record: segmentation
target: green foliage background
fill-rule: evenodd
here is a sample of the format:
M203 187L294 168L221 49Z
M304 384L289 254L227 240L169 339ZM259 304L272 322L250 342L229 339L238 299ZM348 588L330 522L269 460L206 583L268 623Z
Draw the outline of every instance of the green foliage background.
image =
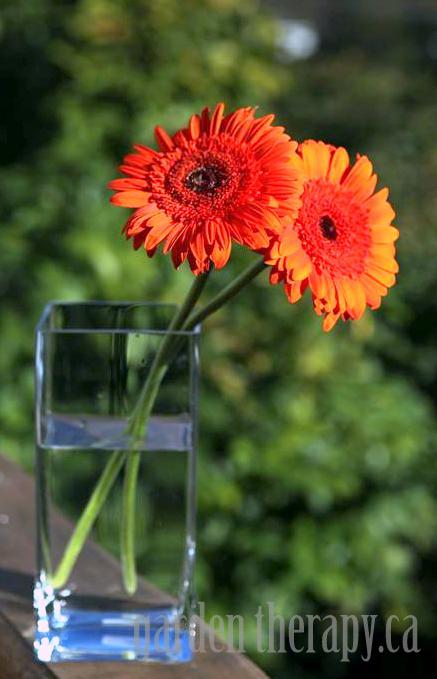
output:
M0 16L0 53L2 144L0 175L1 246L0 251L0 428L2 449L28 467L32 466L33 328L42 307L50 299L140 299L179 300L191 277L186 270L175 274L167 257L150 260L124 243L119 234L126 213L109 206L106 185L121 157L135 140L149 143L156 122L175 130L196 109L225 100L229 106L259 104L261 112L278 111L278 118L297 138L320 137L372 156L383 183L390 186L401 232L399 282L379 312L325 336L307 300L292 308L281 291L260 278L243 295L207 323L204 331L200 476L199 592L209 612L254 614L261 603L274 600L278 613L342 612L417 613L423 642L432 641L435 630L436 499L435 422L437 355L434 329L436 272L437 157L435 75L422 48L425 26L350 14L324 42L322 52L306 62L287 63L277 51L278 23L253 0L3 0ZM256 660L275 677L297 676L349 676L347 666L331 666L325 657L310 669L299 659L255 654L253 636L247 641ZM228 282L251 256L236 249L231 264L211 281L212 292Z

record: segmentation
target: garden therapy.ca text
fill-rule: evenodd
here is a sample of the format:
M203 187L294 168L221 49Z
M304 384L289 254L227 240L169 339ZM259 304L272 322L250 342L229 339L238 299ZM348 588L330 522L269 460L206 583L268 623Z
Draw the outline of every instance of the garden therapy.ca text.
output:
M205 614L205 602L198 602L198 614L188 620L182 616L174 625L163 619L162 624L151 627L146 618L134 622L135 645L139 656L148 657L148 650L158 642L161 648L167 645L170 653L178 650L182 640L177 630L196 629L188 641L195 652L212 652L246 651L245 629L256 627L256 650L260 653L333 653L338 655L341 662L349 662L351 656L359 650L361 659L367 663L375 653L419 653L418 638L418 621L415 615L397 616L392 614L384 621L385 633L385 645L375 643L375 631L379 616L374 614L352 615L297 615L287 618L276 613L273 601L260 606L253 616L231 615L214 615L208 619ZM404 630L399 634L398 629Z

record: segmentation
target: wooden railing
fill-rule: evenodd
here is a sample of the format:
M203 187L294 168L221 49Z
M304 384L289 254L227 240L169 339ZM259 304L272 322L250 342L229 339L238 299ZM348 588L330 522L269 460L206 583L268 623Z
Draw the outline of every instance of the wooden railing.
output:
M15 464L0 456L0 679L40 679L51 678L74 679L132 679L147 676L153 679L266 679L266 675L244 656L228 649L224 643L220 643L220 652L209 649L196 654L192 662L179 665L156 665L137 662L115 663L100 662L42 663L35 660L32 649L33 633L32 590L33 582L35 533L34 484L32 477L24 472ZM101 572L107 570L111 557L98 547L91 544L87 548L83 562L84 576L91 582L102 577ZM55 540L62 540L68 528L66 520L59 515L51 529ZM106 569L98 568L103 559ZM117 568L115 561L113 567Z

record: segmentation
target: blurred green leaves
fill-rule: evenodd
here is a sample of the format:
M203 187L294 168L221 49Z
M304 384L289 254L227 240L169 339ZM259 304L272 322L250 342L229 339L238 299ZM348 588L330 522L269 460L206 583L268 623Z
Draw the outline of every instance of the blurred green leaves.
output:
M276 60L277 23L252 0L73 0L4 0L1 11L0 60L4 91L12 92L1 105L2 124L0 289L3 310L0 316L0 425L2 449L30 467L32 457L33 401L32 388L33 326L48 299L152 299L178 302L191 281L189 271L174 272L168 258L135 253L120 234L127 212L110 207L105 183L116 175L116 166L133 142L151 143L155 123L175 130L194 111L223 99L229 106L259 104L261 111L278 110L279 118L297 137L320 137L373 157L382 185L390 185L400 230L401 278L379 312L324 336L308 299L291 308L281 289L270 287L265 276L207 324L204 331L199 500L199 593L212 612L251 613L268 600L286 615L320 610L397 612L414 610L432 629L431 581L421 575L432 569L436 530L435 391L437 380L435 326L437 166L435 75L418 60L414 31L386 61L370 53L359 17L350 41L338 43L308 62L286 65ZM210 279L211 294L234 276L251 257L236 246L230 266ZM263 656L257 660L264 664L287 661Z

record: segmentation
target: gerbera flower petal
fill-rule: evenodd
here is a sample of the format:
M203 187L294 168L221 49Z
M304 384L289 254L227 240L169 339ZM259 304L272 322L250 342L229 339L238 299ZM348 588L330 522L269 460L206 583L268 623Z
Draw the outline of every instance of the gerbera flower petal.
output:
M343 147L340 147L335 149L331 157L330 167L326 176L327 180L335 184L340 183L343 176L345 172L349 166L349 156L347 152Z
M116 191L123 191L133 189L142 189L146 186L144 180L130 177L131 178L121 178L113 180L108 183L108 188L112 189Z
M302 178L291 165L298 146L284 131L283 127L273 126L273 115L255 118L255 108L241 108L225 116L223 103L218 103L211 114L208 108L190 117L188 125L171 136L160 125L154 129L159 151L138 144L134 147L137 153L126 154L120 169L128 177L111 182L110 187L117 191L111 201L118 205L142 209L151 205L151 214L141 212L129 220L125 232L128 237L134 237L136 246L142 234L148 254L153 254L160 243L164 243L164 253L171 252L174 265L178 266L187 258L194 274L206 271L212 263L217 267L224 266L228 259L233 241L254 250L265 250L274 234L282 233L284 219L294 222L300 205L299 197L302 191Z
M224 108L225 108L223 103L217 104L213 113L211 117L209 132L211 136L215 135L219 133L221 124L223 119Z
M370 276L377 281L381 283L387 287L393 286L395 282L395 275L392 273L382 269L377 266L373 265L368 265L366 270L369 276Z
M141 144L134 144L133 147L142 157L147 162L152 162L156 157L157 153L155 150L145 146Z
M371 286L373 290L381 296L387 295L388 290L386 286L371 276L367 273L364 273L361 279L363 283L367 286Z
M292 276L293 280L297 281L301 281L307 278L313 269L313 265L310 258L303 253L301 253L299 257L294 260L293 271Z
M294 282L290 284L290 283L285 284L285 291L290 302L295 303L300 300L307 286L307 282L305 279L304 281Z
M200 116L196 114L191 116L189 123L189 133L191 137L191 139L195 141L200 135L201 131L201 125Z
M171 151L174 147L174 142L165 130L165 129L160 126L155 126L155 137L157 142L159 146L162 151Z
M306 175L310 175L315 179L325 177L328 171L330 163L330 148L322 142L312 140L308 140L306 144L302 148L303 169Z
M371 263L376 265L379 268L392 273L395 274L399 272L399 266L397 262L394 258L376 256L372 256Z
M339 319L340 315L339 313L328 313L325 317L323 323L323 329L325 332L329 332L335 325Z
M220 245L216 245L211 255L211 258L216 268L219 269L223 268L227 263L229 259L231 252L231 239L228 233L224 233L223 243Z
M366 302L368 306L372 309L376 309L380 307L381 303L381 294L378 290L375 284L372 280L365 276L363 276L361 280L366 297ZM386 288L382 288L386 292Z
M350 191L355 195L355 199L360 200L364 200L370 197L373 193L376 182L376 177L374 184L372 178L373 168L371 163L366 156L358 156L355 164L347 174L342 184L345 189Z
M395 217L395 212L387 201L383 203L380 201L378 205L374 206L372 209L373 222L372 223L374 228L375 228L381 225L390 224Z
M273 242L272 247L276 248L275 253L277 250L277 257L287 257L300 250L301 247L299 239L296 232L295 232L293 223L289 222L283 232L280 240Z
M166 254L171 251L175 249L179 250L181 253L185 253L180 261L184 261L187 256L188 252L188 244L186 244L186 236L188 229L187 227L180 223L176 224L173 224L173 228L171 232L168 236L165 242L163 249L163 253Z
M372 256L384 258L393 259L395 255L395 247L393 243L377 243L375 242L371 244L370 253Z
M328 292L328 288L325 276L323 274L319 274L313 267L308 279L311 290L316 298L322 299L326 299Z
M399 231L395 227L389 226L378 226L376 227L371 227L372 237L375 243L392 243L399 238Z
M367 305L374 310L380 306L381 299L395 282L395 275L398 271L394 243L400 233L392 224L395 214L388 200L388 191L383 189L375 193L377 178L370 160L364 156L358 156L355 164L351 166L347 152L343 149L312 140L308 140L299 146L297 156L292 156L291 165L302 176L304 184L299 211L295 221L285 225L281 234L273 236L265 255L265 262L272 267L270 278L272 283L282 282L289 301L294 303L300 296L301 286L309 285L316 313L324 316L323 329L329 331L340 317L344 320L361 318Z
M346 311L347 307L346 297L345 292L345 288L343 285L343 278L336 278L333 280L336 294L336 299L335 312L342 314Z
M127 164L123 164L119 166L119 171L129 176L129 177L136 178L144 180L147 174L146 167L144 166L134 166Z
M267 128L272 125L275 117L272 113L268 115L263 117L255 120L251 128L245 139L256 147L258 142L262 143Z
M149 200L149 194L139 190L132 190L128 189L114 194L111 198L111 203L118 206L136 208L144 206Z
M346 296L348 304L347 304L351 317L357 320L364 314L366 306L366 297L364 289L360 281L352 279L343 279L343 289L345 286L345 282L348 289Z
M144 246L146 250L151 251L156 249L159 244L163 241L174 228L174 225L172 221L168 219L161 220L160 224L157 225L152 223L152 219L148 221L149 226L154 226L154 228L151 228L146 237L144 242Z

